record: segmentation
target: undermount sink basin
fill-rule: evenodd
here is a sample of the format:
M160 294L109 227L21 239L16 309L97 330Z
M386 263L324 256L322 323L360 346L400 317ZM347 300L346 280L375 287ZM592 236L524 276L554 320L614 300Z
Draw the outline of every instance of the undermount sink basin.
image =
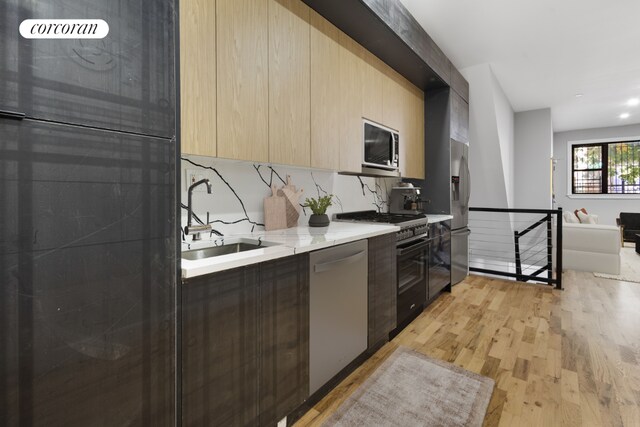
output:
M225 255L236 253L244 252L276 245L276 244L265 242L239 242L235 243L226 243L224 245L186 251L181 254L182 259L191 260L198 260Z

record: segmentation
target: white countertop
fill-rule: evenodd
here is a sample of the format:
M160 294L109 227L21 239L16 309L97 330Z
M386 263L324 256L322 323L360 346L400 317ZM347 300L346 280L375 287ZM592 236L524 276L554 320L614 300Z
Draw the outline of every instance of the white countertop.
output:
M222 237L206 238L196 243L182 243L182 251L198 249L245 241L257 242L261 241L267 244L278 244L275 246L269 246L249 251L224 255L198 260L181 260L182 278L185 279L238 267L267 261L300 253L312 251L346 243L399 231L399 227L386 224L366 224L346 222L331 222L328 227L317 228L304 226L272 231L262 231L244 234L229 235Z
M439 222L453 219L453 215L439 214L427 214L428 223L435 223Z

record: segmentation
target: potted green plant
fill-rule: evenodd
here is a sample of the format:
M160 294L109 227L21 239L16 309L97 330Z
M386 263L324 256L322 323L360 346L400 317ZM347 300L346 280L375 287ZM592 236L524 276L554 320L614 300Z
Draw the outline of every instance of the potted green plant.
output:
M330 221L326 213L327 208L332 205L332 200L333 194L328 194L330 195L321 196L317 199L313 198L306 198L304 207L309 207L313 213L309 219L309 226L314 227L324 227L329 225Z

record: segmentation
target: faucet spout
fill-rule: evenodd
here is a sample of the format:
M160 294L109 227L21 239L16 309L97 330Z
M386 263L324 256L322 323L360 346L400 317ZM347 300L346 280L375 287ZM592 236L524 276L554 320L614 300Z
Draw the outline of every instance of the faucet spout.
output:
M188 189L188 216L187 225L184 229L185 235L193 235L193 240L200 240L200 232L205 231L211 231L211 225L209 224L192 226L192 222L193 218L192 195L194 189L200 185L205 184L207 188L207 193L210 194L212 193L212 186L209 179L205 178L190 185Z

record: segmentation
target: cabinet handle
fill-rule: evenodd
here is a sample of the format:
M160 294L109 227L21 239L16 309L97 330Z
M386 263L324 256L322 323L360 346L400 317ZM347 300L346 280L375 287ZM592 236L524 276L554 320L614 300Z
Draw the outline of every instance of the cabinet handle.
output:
M362 258L365 252L361 251L355 254L338 260L328 262L314 265L314 269L315 273L318 273L326 271L339 266L344 265L350 264L355 262Z
M18 112L6 110L0 110L0 118L6 118L10 119L21 120L25 118L26 114L22 112Z

